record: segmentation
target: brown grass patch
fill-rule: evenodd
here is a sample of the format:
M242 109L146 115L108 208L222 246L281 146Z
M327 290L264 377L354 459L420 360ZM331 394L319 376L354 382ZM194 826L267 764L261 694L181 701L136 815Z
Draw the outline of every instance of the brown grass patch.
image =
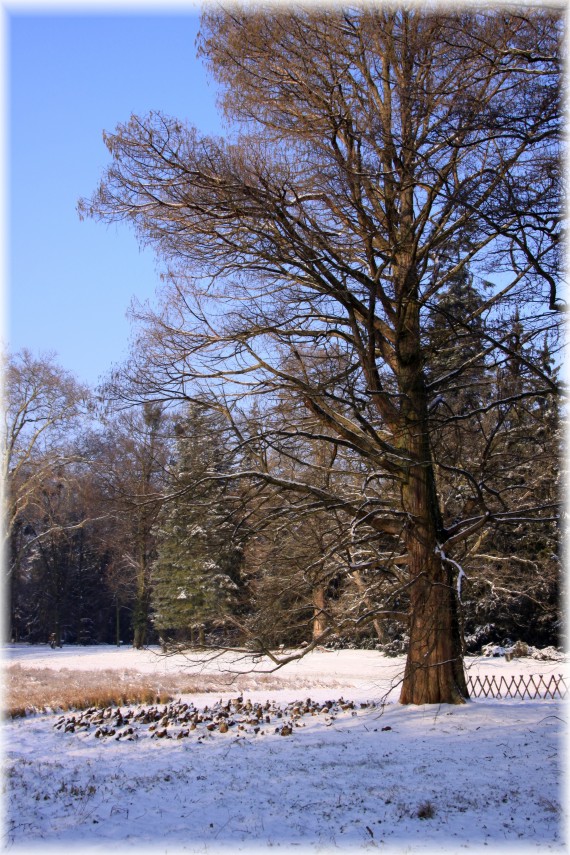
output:
M84 709L93 706L102 707L132 703L162 703L171 700L175 686L164 685L168 682L134 672L96 671L79 671L67 669L33 668L16 664L5 670L5 713L13 718L28 713L55 710Z
M237 676L227 675L214 676L206 675L190 676L183 673L159 676L143 674L134 670L100 670L86 671L67 669L34 668L15 664L5 669L4 694L4 714L14 718L37 712L76 710L133 704L164 704L184 694L256 690L271 690L287 688L305 688L316 684L306 680L286 680L268 675L250 674Z

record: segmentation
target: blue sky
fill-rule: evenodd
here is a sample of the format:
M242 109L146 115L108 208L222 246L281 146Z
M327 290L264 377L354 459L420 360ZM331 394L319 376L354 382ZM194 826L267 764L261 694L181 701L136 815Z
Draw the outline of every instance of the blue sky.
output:
M217 110L215 86L196 57L195 40L199 25L199 10L191 6L166 14L132 10L128 13L81 13L70 11L29 11L16 7L6 18L6 38L8 71L6 136L8 185L7 282L5 330L11 352L27 347L36 353L55 351L61 365L92 386L126 356L131 327L125 315L132 297L152 299L159 282L154 258L149 251L141 252L132 231L126 226L109 226L92 221L80 222L76 212L78 198L92 194L109 159L102 138L102 130L112 130L133 113L143 114L154 108L188 121L206 133L222 133L221 118Z

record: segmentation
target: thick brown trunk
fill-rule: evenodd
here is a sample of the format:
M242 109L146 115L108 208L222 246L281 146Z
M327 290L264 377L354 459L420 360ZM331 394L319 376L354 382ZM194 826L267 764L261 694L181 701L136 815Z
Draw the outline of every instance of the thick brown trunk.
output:
M463 665L462 650L456 595L450 568L446 566L438 553L436 540L429 538L424 541L410 536L409 541L410 569L413 575L410 593L410 639L404 679L400 699L401 704L463 703L468 695Z
M458 604L450 565L444 561L439 544L444 540L444 536L430 447L427 395L423 373L417 281L409 267L400 291L404 296L400 304L398 339L399 382L401 398L400 448L405 465L401 496L403 509L408 519L405 533L410 577L410 598L409 649L400 700L402 704L463 703L468 695L463 663Z
M450 565L443 560L439 541L443 534L428 440L427 420L415 425L413 432L407 432L407 451L411 464L402 488L402 504L409 517L405 536L408 550L408 564L410 576L410 605L409 646L405 673L400 702L404 704L449 703L462 703L468 696L464 671L457 597Z
M406 539L410 580L410 603L409 646L405 674L400 699L402 704L461 703L469 696L464 673L457 597L450 565L443 560L439 542L443 535L427 429L427 418L415 422L413 430L404 432L410 466L402 487L402 505L408 516ZM422 382L417 389L416 405L422 409Z

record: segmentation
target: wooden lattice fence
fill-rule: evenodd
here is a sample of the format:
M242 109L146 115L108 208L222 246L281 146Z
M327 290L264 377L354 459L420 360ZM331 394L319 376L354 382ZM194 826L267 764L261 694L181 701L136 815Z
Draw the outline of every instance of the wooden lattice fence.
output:
M492 675L488 676L468 676L467 680L470 697L514 698L529 699L538 699L559 697L564 698L567 693L567 685L563 675L514 675L510 677Z

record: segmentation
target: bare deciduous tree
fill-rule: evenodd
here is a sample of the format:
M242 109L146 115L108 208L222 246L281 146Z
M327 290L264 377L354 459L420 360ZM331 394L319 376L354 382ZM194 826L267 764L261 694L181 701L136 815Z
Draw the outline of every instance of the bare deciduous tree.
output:
M104 429L91 437L91 450L93 477L99 489L101 504L114 519L108 534L108 546L113 556L111 585L114 589L118 604L128 602L132 605L133 647L140 648L145 645L150 624L151 568L156 555L156 537L154 529L165 495L168 458L172 443L169 434L172 426L162 407L156 404L147 404L142 407L108 414L104 421Z
M14 590L24 553L30 551L41 539L49 536L51 523L35 528L27 524L37 516L35 506L42 501L42 492L53 479L63 481L68 468L82 458L74 441L77 437L89 404L90 392L59 366L52 354L35 357L29 350L24 350L5 359L4 392L5 396L2 459L2 480L5 492L3 510L5 563L12 623L16 597ZM70 529L82 526L85 521L76 519L66 525ZM58 532L64 524L60 521L53 524Z
M204 14L200 47L224 92L223 106L240 133L231 141L208 138L160 114L132 119L105 138L113 160L94 199L82 203L81 212L112 220L127 219L165 262L170 279L160 311L138 313L145 321L144 356L134 368L131 394L171 399L199 396L232 416L253 397L269 401L284 391L312 419L311 437L349 451L367 472L359 497L262 471L243 473L309 496L323 508L337 508L395 543L384 564L406 574L410 609L410 640L401 703L461 702L466 698L456 589L458 566L451 556L458 543L505 515L541 516L537 506L505 507L486 493L474 514L445 520L433 457L433 402L449 385L449 372L431 373L424 332L432 306L451 278L469 266L475 279L492 281L482 307L462 321L467 327L482 320L481 350L453 368L455 381L491 354L515 360L541 380L546 396L557 393L557 383L512 346L503 318L506 307L519 303L528 341L554 323L559 195L558 135L561 17L546 11L427 12L405 8L253 13L236 7ZM283 437L283 425L272 434L256 437L257 446L269 448ZM453 247L453 263L441 263Z

